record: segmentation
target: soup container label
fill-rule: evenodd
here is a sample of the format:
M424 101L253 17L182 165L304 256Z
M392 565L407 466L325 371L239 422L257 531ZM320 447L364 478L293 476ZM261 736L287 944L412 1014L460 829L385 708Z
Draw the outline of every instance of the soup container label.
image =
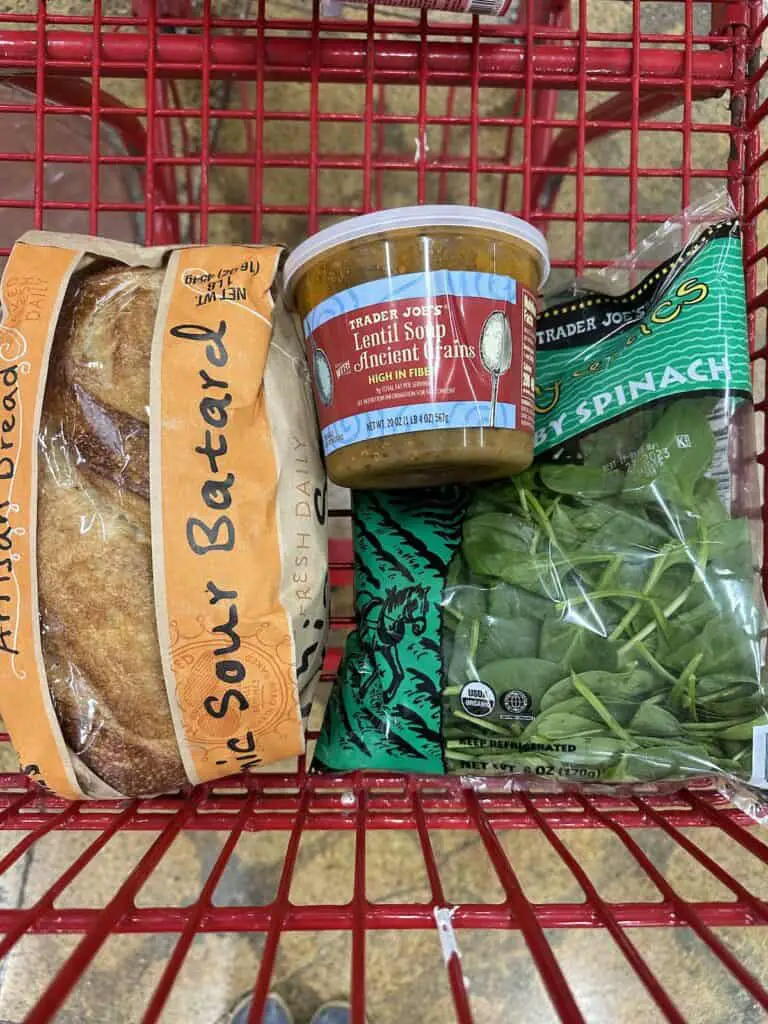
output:
M331 296L312 309L303 321L325 455L358 442L427 430L488 427L534 432L534 371L537 308L534 294L510 277L477 272L440 270L399 275L364 283Z

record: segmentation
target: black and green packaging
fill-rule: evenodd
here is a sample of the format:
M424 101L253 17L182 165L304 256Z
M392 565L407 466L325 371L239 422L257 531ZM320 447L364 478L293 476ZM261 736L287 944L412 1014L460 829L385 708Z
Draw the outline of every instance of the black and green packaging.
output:
M356 494L353 504L357 630L350 636L318 744L314 767L332 771L363 769L533 777L580 783L674 781L720 773L766 786L767 697L761 682L764 616L755 537L759 524L743 273L738 223L729 219L702 229L680 253L653 269L636 288L615 297L585 290L543 313L538 328L536 461L519 477L482 487Z

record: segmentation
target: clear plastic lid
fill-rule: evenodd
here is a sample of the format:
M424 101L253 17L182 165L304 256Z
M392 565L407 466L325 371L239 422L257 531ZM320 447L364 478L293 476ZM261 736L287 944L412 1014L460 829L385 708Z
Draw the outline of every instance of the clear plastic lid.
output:
M287 259L284 272L286 289L290 290L292 281L307 263L329 250L367 237L416 228L426 230L435 227L467 228L505 235L529 245L537 254L541 278L540 287L547 281L550 268L548 245L542 233L529 223L512 215L485 208L456 205L423 205L391 209L348 219L317 232L296 248Z

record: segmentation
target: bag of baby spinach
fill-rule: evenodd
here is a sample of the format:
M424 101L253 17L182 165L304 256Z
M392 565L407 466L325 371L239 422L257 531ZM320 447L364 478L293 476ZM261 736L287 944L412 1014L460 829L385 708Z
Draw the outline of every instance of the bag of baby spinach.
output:
M767 695L761 682L763 607L751 527L759 525L740 234L735 220L703 227L689 244L620 296L584 290L542 313L538 328L536 458L532 468L516 478L472 488L357 493L353 502L357 628L350 637L317 747L315 767L322 770L379 769L480 776L496 774L581 783L677 782L718 773L766 786Z

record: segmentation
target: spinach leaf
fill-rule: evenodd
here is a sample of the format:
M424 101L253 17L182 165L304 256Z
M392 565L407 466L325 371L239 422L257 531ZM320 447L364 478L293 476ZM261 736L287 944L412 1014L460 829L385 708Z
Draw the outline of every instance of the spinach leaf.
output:
M711 674L736 670L754 678L759 675L760 657L758 640L747 631L746 624L740 623L726 614L722 617L709 617L701 631L675 648L670 641L670 648L666 655L666 664L673 668L682 668L694 656L699 653L703 655L700 669L702 673Z
M669 542L669 534L663 527L656 524L645 515L642 510L617 506L603 524L577 547L575 551L599 550L607 554L619 551L631 554L636 551L639 556L647 558L650 553L655 553Z
M610 496L620 492L624 484L624 475L620 472L589 466L582 466L575 464L562 464L550 463L540 466L539 476L543 485L555 493L578 496L583 499Z
M596 664L609 673L618 670L618 655L616 645L611 643L607 638L577 623L564 621L552 615L542 625L540 638L539 657L557 663L565 668L570 668L577 672L590 671Z
M698 719L705 722L714 719L729 721L747 716L754 716L758 714L762 705L762 694L748 683L746 686L735 688L725 692L722 698L718 699L706 698L700 698L697 691L695 698Z
M503 582L499 582L488 588L488 614L494 618L515 620L522 617L532 617L541 622L551 611L551 602L545 598L536 596L525 590Z
M730 672L717 675L704 675L697 682L697 699L703 703L725 699L729 694L740 693L746 690L754 691L759 697L761 693L759 685L746 674L735 672Z
M593 719L566 710L555 711L535 721L523 734L523 739L529 742L544 742L551 740L567 739L571 740L585 736L593 736L603 733L603 728L600 722Z
M573 696L576 693L570 673L551 686L541 700L541 710L546 711L556 707ZM564 670L555 665L555 667L561 677Z
M606 780L620 782L642 782L657 781L672 778L684 780L688 776L711 774L716 765L705 749L693 746L687 748L675 739L662 746L645 747L626 751L620 762L606 773Z
M713 477L705 476L698 480L694 489L694 495L693 510L698 517L711 527L719 523L729 521L729 515L720 497L717 482Z
M602 698L626 701L635 706L645 698L659 691L663 684L648 671L634 667L622 673L611 672L600 670L584 671L577 675L579 679L594 694ZM545 710L566 699L576 692L573 682L571 675L561 679L551 688L542 701L542 709Z
M514 515L495 512L489 512L467 520L464 527L463 554L472 572L480 577L497 581L503 581L546 596L546 580L552 575L551 558L536 526Z
M695 486L711 464L714 452L714 437L707 418L714 405L714 399L689 399L670 403L659 420L652 428L638 450L627 472L623 490L623 499L635 503L656 504L667 503L680 507L693 507Z
M629 724L630 731L641 736L666 737L672 737L679 736L681 732L680 724L673 714L657 704L647 701L640 705Z
M475 659L478 667L499 659L536 658L540 644L541 623L536 618L500 619L493 617L486 617L481 620L478 645Z
M473 667L479 629L478 624L470 619L463 619L454 631L452 644L447 647L447 679L450 685L459 686L471 678L475 677Z
M709 553L709 560L714 569L721 574L731 574L742 580L749 579L753 572L753 559L751 542L749 532L749 522L745 519L725 519L711 525L708 535Z

